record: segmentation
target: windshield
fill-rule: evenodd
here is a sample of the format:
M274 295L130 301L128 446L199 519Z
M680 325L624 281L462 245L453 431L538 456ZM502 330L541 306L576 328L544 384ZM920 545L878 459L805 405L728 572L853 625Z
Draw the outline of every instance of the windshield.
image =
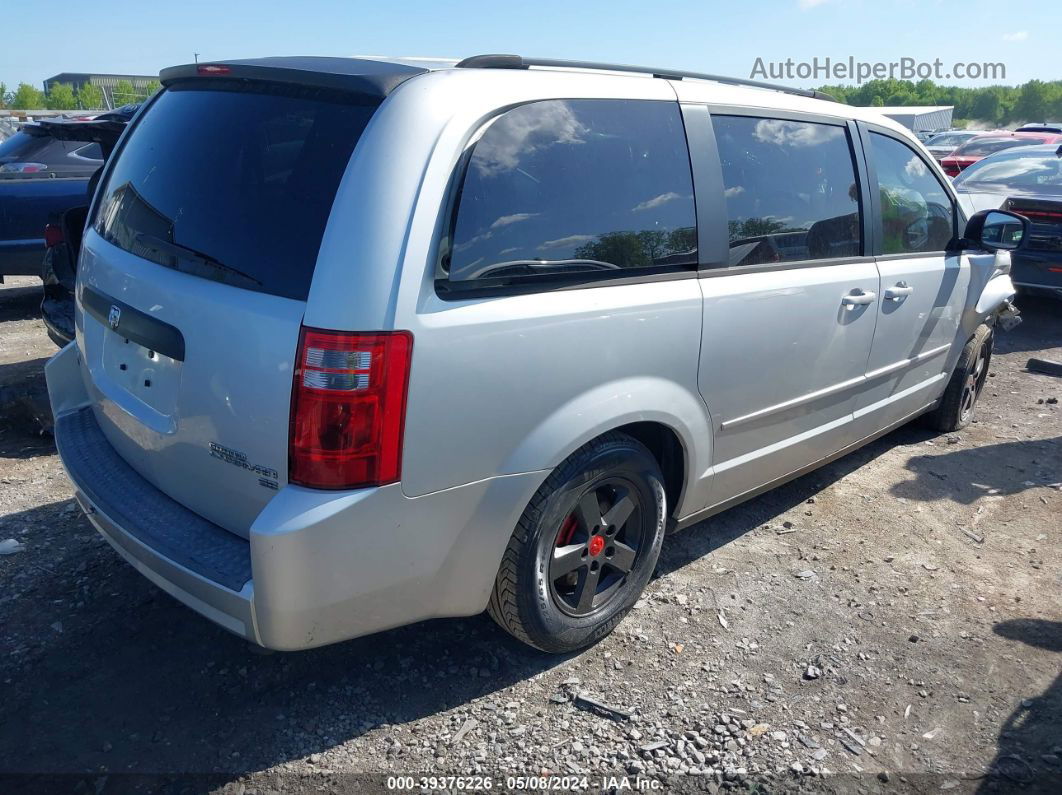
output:
M972 139L955 150L954 156L983 156L1006 149L1019 146L1038 145L1044 143L1043 139L1037 138L1023 138L1009 137L1007 138L979 139Z
M966 169L954 181L956 188L972 191L995 192L1018 192L1051 195L1062 195L1062 159L1054 153L1030 153L1015 151L984 159Z
M145 259L192 274L275 295L303 300L307 296L321 240L339 183L354 148L376 106L355 95L304 88L218 81L205 88L198 83L174 86L161 93L134 127L102 189L94 227L106 240Z

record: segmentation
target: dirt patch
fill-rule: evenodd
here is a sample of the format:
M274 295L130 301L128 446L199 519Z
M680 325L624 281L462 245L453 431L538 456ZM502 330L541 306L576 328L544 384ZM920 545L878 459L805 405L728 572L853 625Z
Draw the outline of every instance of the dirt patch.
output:
M5 277L5 284L0 286L0 416L21 427L30 427L37 431L49 430L51 422L43 373L44 363L57 349L44 332L39 312L43 289L39 278L24 277Z
M836 463L671 538L646 596L613 635L583 654L562 659L538 654L511 640L484 617L435 621L300 654L262 654L179 605L122 562L81 516L50 441L7 416L0 423L0 541L13 537L24 549L0 559L0 773L28 775L19 784L97 792L200 789L308 791L383 787L387 775L491 774L585 776L592 791L607 788L606 774L656 777L693 790L758 784L768 789L967 791L1050 790L1062 774L1062 557L1058 545L1062 507L1062 380L1023 371L1029 355L1062 360L1062 303L1027 300L1020 329L1001 336L975 426L943 437L910 425ZM23 287L0 287L0 376L11 366L35 368L52 350Z

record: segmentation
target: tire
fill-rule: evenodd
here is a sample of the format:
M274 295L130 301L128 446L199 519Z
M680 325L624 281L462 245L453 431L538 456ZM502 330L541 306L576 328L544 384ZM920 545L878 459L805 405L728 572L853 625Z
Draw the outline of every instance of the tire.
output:
M994 340L993 330L988 325L980 325L964 347L954 371L937 408L926 417L930 427L941 432L953 432L966 427L973 420L977 401L988 375Z
M558 466L537 491L518 522L503 557L487 609L494 621L516 638L540 650L553 653L568 653L590 646L611 632L638 600L656 565L665 533L666 499L659 463L643 444L621 433L611 432L583 446Z

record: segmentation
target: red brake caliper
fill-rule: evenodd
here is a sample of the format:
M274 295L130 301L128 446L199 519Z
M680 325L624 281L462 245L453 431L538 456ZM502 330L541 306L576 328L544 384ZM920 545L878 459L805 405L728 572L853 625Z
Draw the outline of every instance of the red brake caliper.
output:
M568 545L573 537L578 525L574 514L570 514L564 521L557 538L556 546L560 547Z

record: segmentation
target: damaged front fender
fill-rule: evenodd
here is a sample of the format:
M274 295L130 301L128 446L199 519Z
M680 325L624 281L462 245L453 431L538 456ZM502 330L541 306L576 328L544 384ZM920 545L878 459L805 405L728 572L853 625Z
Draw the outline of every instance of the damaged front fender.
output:
M993 269L978 298L974 310L980 321L990 320L1004 331L1008 331L1022 322L1018 310L1012 302L1016 294L1016 290L1010 277L1010 252L1001 250L994 253Z

